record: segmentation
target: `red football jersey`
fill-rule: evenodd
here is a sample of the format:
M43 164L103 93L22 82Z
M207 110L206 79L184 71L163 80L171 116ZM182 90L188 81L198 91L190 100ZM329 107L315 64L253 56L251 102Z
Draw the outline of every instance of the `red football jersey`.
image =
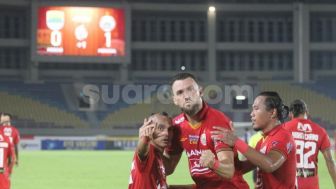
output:
M295 143L292 137L289 132L283 129L281 124L273 129L269 132L263 135L264 137L257 143L256 150L264 154L268 154L271 150L275 150L283 154L286 160L278 169L271 173L264 172L258 168L256 187L258 189L295 189L296 179L296 158Z
M163 159L162 161L161 154L162 152L157 151L153 145L150 145L148 155L146 159L146 160L141 161L137 153L137 151L134 155L134 156L131 169L131 173L129 183L129 189L167 189L168 187L166 181L165 169L163 163Z
M12 163L14 160L15 153L13 144L11 143L9 138L3 135L2 131L0 131L0 188L3 189L9 189L10 187L9 171L7 170L11 167L8 165L9 159L10 157Z
M317 124L307 119L296 118L284 124L285 129L291 132L296 144L296 151L297 165L296 163L298 182L298 188L313 189L319 189L318 176L318 154L319 150L323 150L330 147L330 141L328 136L325 130Z
M174 119L173 121L175 129L173 144L167 151L171 153L180 153L185 149L189 164L189 170L191 175L197 186L196 188L219 189L242 189L249 188L242 176L241 172L236 170L234 176L231 180L224 179L207 167L202 167L198 164L203 150L211 150L216 156L216 152L224 150L233 150L231 148L222 142L214 141L212 140L210 131L212 131L214 126L219 126L227 129L231 129L229 124L230 120L222 113L210 107L204 103L203 108L196 116L201 122L199 125L195 126L190 125L185 115L181 114ZM238 161L238 155L236 149L234 152L235 163Z
M7 126L0 126L0 128L4 134L5 136L9 138L10 142L14 144L14 148L15 148L16 144L17 146L20 140L20 136L19 132L15 127L10 125L9 126L5 125ZM13 167L9 167L8 171L10 175L12 172Z
M0 127L2 131L3 130L4 135L9 137L12 143L13 141L14 145L17 145L19 143L20 139L20 135L18 130L13 126L2 126Z

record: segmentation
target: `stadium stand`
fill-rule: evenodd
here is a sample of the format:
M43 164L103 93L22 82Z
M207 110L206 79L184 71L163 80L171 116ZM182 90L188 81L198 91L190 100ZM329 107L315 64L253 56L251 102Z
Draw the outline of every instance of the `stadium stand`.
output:
M168 115L174 115L178 114L178 110L172 103L168 104L163 104L159 102L155 94L154 96L149 97L142 102L132 105L128 106L127 108L123 108L118 111L111 113L103 120L102 119L101 126L104 128L108 128L115 127L117 128L121 126L124 127L136 128L141 124L143 119L149 115L154 112L160 112L164 111L168 113L170 114ZM145 102L150 102L148 103L143 103Z
M44 104L38 101L29 98L11 94L4 92L0 92L0 98L2 99L0 102L0 107L1 111L10 113L17 116L19 120L21 119L32 120L36 122L40 123L40 125L53 125L66 128L77 127L82 128L89 127L87 123L75 115L55 107L49 106L48 104ZM19 123L18 127L22 126Z

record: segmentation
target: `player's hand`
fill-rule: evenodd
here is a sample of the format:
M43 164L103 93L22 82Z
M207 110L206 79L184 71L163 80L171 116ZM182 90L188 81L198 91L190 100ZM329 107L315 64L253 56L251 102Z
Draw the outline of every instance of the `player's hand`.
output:
M155 130L157 126L156 123L153 123L152 120L150 120L146 118L145 117L143 125L139 128L139 139L153 140L151 139L153 139L153 135Z
M211 131L211 138L212 136L213 140L217 140L221 141L230 146L233 147L237 139L237 138L232 130L229 130L221 127L215 126L212 128L215 130Z
M205 167L211 168L213 166L215 159L215 155L209 150L206 150L202 151L202 152L199 163L200 163L200 166Z

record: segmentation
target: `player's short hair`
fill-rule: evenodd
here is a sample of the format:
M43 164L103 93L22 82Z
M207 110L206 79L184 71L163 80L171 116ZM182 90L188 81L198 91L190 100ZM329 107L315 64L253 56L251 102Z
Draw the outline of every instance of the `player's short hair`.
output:
M288 106L285 105L282 100L278 93L273 91L265 91L260 93L256 96L264 96L266 97L265 102L266 110L276 109L277 111L277 117L280 122L283 123L288 116L289 112L289 110Z
M169 121L171 125L172 123L172 119L169 115L168 113L163 111L164 112L151 113L151 115L147 118L149 119L153 117L151 116L160 115L166 117L166 118L168 121L168 123Z
M297 99L293 101L290 105L289 111L293 114L294 117L297 117L303 114L308 111L306 103L301 99Z
M196 78L193 74L185 72L181 72L183 73L179 73L173 76L170 82L171 87L173 85L175 81L179 80L183 80L189 78L193 79L197 84L199 84L198 80Z
M163 111L164 112L153 113L152 112L150 116L156 115L156 114L164 116L170 118L169 114L168 113Z
M11 120L13 116L10 114L5 112L1 112L1 116L8 116Z

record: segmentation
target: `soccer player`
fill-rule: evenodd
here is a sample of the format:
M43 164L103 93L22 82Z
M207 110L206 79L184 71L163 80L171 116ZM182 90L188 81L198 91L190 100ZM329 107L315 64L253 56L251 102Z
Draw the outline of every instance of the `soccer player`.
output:
M183 150L185 150L189 163L189 171L196 185L194 188L201 189L205 188L210 189L244 189L249 188L247 184L243 178L241 173L235 169L235 163L238 159L237 151L222 142L213 141L210 134L212 127L216 125L222 128L230 129L230 121L228 117L221 112L208 106L206 102L202 99L202 90L194 76L189 73L179 73L173 77L171 84L174 104L180 108L182 113L173 119L174 130L172 145L166 151L170 158L170 163L167 167L167 175L171 174L174 170L180 159Z
M224 142L230 146L235 147L246 157L247 161L240 162L241 171L246 172L253 170L257 166L258 168L256 189L294 189L296 180L296 154L294 141L290 133L283 128L281 123L288 115L288 108L283 103L279 95L275 92L261 92L255 99L252 107L251 118L254 130L263 132L263 137L257 144L256 149L251 148L243 141L234 135L232 131L219 127L213 127L217 130L212 131L212 135L215 140L219 140Z
M13 166L15 161L15 156L13 143L11 142L10 141L9 137L5 136L2 130L0 130L0 175L0 188L3 189L10 189L10 180L9 169L12 169Z
M290 113L291 121L286 122L284 126L285 129L291 132L296 144L296 156L297 162L296 166L297 174L298 185L298 189L319 189L318 174L318 152L321 151L326 161L329 173L333 181L335 189L336 187L336 168L335 163L332 157L330 140L324 128L320 127L319 125L308 119L308 109L306 104L302 99L297 99L292 102L290 106Z
M9 137L10 141L14 144L16 159L16 160L15 164L17 165L20 163L18 162L19 156L19 149L18 147L20 139L20 135L18 130L11 124L12 117L10 114L6 113L1 113L0 124L1 127L0 128L3 132L4 135ZM12 172L12 169L9 169L10 173Z
M157 113L144 120L143 124L139 130L139 140L138 145L135 152L132 164L131 173L129 183L129 189L167 189L166 177L165 168L163 162L163 152L165 147L169 144L170 138L170 129L172 125L171 119L167 113Z

